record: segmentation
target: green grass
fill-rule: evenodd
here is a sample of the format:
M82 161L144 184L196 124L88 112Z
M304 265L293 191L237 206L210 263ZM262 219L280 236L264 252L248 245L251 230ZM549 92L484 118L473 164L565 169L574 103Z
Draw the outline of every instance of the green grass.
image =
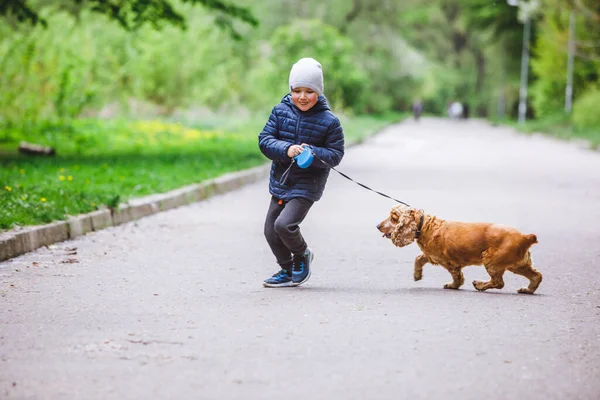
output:
M581 130L574 128L568 115L563 113L557 113L553 116L540 119L526 121L525 124L520 124L516 121L495 121L500 123L509 125L522 132L527 133L541 133L565 140L580 139L586 140L590 143L590 147L594 149L600 148L600 126L596 129Z
M259 165L268 161L260 152L257 145L257 136L264 125L264 120L225 118L189 125L171 121L126 121L76 120L71 122L0 128L0 229L9 229L15 226L35 225L64 219L68 216L89 212L104 206L113 207L132 198L163 192L218 176L224 173ZM383 117L365 117L343 118L343 125L348 143L364 139L390 122L399 121L402 115L388 115ZM16 151L20 139L55 147L58 155L54 157L36 157L20 155Z

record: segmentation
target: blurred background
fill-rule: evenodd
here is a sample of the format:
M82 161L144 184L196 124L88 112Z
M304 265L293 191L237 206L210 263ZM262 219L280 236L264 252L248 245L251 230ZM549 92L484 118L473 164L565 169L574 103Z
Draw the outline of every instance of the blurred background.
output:
M5 8L0 33L1 116L3 121L40 120L89 116L106 116L130 112L132 107L154 106L164 114L195 107L217 110L253 111L271 107L287 90L287 74L292 63L301 56L314 56L324 65L327 95L334 108L354 113L382 113L393 110L408 110L415 98L422 98L427 112L444 115L448 102L457 99L471 107L473 117L517 118L524 16L520 8L499 0L254 0L241 0L224 3L247 9L247 14L226 13L202 5L216 2L137 0L112 2L123 6L113 15L107 1L47 0L7 1L29 7L47 26L37 23ZM574 123L585 127L586 105L600 102L597 86L600 76L600 3L596 0L540 0L527 3L532 24L528 117L543 118L564 113L570 18L575 16ZM169 4L181 20L166 11L151 8L159 3ZM135 7L146 4L149 8L138 15Z
M596 0L299 0L118 0L3 0L0 4L0 158L3 184L0 228L47 221L106 205L113 206L133 196L163 191L219 173L264 162L254 142L274 105L288 92L287 79L291 65L300 57L314 57L322 63L325 76L325 93L335 112L340 115L349 139L357 141L388 123L402 119L416 101L421 101L424 115L447 116L450 102L460 102L464 107L463 118L486 118L496 123L516 124L523 131L539 131L565 137L583 137L596 146L600 141L600 2ZM22 141L47 147L53 158L32 158L17 150ZM25 216L39 211L40 216L30 220ZM47 178L53 185L40 184Z

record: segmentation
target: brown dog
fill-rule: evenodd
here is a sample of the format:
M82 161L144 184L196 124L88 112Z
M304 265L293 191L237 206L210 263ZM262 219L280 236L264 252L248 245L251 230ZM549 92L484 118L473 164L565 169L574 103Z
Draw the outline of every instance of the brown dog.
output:
M481 292L491 288L501 289L504 287L503 274L507 270L530 279L529 286L518 289L519 293L533 294L542 280L542 274L533 268L529 248L538 241L535 234L524 235L512 227L488 223L465 223L443 220L431 215L426 215L423 211L401 205L393 207L388 218L377 225L378 229L398 247L404 247L416 240L423 253L414 260L414 281L422 280L422 270L425 263L442 266L451 274L453 281L443 286L447 289L459 289L464 283L462 268L471 265L484 265L491 278L489 282L473 281L473 286Z

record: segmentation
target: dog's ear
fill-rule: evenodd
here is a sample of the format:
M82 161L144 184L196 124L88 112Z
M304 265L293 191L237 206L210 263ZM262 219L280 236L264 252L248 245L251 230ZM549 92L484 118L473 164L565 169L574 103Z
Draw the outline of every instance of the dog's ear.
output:
M410 208L408 214L408 218L409 216L410 221L412 221L416 220L416 210L414 208Z
M404 224L400 223L395 226L393 233L392 231L391 240L394 245L398 247L403 247L408 245L412 243L415 239L414 232L411 228L411 224Z

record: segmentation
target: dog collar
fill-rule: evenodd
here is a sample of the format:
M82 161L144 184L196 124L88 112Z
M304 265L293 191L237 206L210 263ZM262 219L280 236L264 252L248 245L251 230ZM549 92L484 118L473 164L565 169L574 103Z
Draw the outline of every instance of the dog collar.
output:
M424 220L424 212L423 212L420 218L419 225L418 223L417 229L415 233L415 239L419 239L421 235L421 230L423 226Z

